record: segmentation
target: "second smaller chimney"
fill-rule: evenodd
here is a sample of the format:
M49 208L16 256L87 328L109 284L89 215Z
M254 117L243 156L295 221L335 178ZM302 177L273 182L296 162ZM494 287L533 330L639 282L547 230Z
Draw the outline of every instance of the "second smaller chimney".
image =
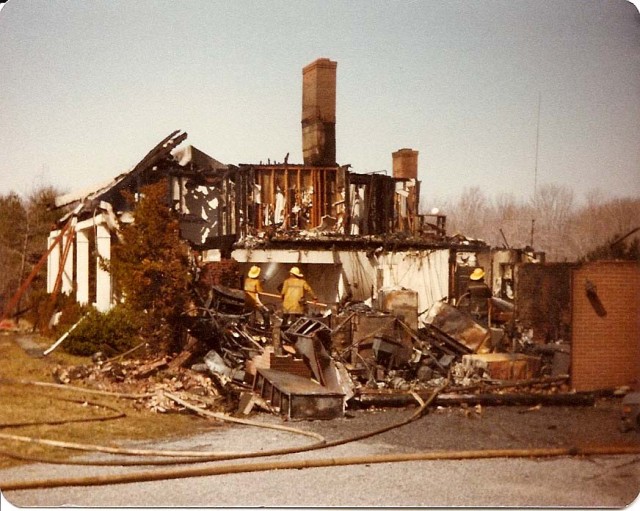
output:
M418 156L419 152L408 148L402 148L397 151L392 153L393 163L393 177L398 178L417 179L418 173Z

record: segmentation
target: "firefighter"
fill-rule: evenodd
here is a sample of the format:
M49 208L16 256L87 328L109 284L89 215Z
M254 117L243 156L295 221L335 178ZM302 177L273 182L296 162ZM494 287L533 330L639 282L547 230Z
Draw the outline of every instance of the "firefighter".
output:
M467 290L469 294L469 303L470 309L469 311L475 319L483 323L487 321L489 306L489 299L491 298L492 294L490 289L484 280L485 273L483 269L477 266L471 274Z
M289 273L289 277L283 282L281 294L283 301L283 318L282 329L284 330L296 316L301 316L305 311L304 300L307 293L312 296L313 302L317 301L317 297L310 286L303 277L303 275L298 267L292 267Z
M256 266L252 266L250 269L244 282L245 302L245 307L252 312L261 314L263 321L264 328L269 329L270 327L270 313L268 308L261 301L259 294L263 292L262 282L258 278L261 271L260 267Z

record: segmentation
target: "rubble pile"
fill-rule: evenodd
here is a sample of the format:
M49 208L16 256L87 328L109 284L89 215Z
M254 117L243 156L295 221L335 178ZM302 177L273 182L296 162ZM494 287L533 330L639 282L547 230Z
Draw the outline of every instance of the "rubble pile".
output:
M260 319L245 311L242 292L214 285L213 293L191 326L191 331L208 349L201 362L191 365L191 369L208 374L224 392L241 396L251 389L253 395L269 404L271 409L292 417L337 417L348 407L375 402L375 396L386 395L384 403L408 402L403 396L430 392L445 385L453 392L502 395L515 393L537 395L558 393L567 375L537 386L541 378L550 376L551 363L543 364L543 356L530 350L520 335L513 341L510 328L488 328L463 311L441 301L429 310L422 326L418 326L418 311L403 306L406 296L387 295L387 301L396 301L393 311L384 311L361 302L341 304L316 314L302 315L283 328L279 316L274 316L275 328L264 328ZM337 395L341 396L340 410L326 411L321 405L322 400L331 401ZM531 382L531 385L513 385L512 382ZM294 406L295 399L304 404Z
M194 401L201 407L220 411L224 404L224 400L214 382L209 377L189 369L170 367L168 357L147 360L133 359L118 361L106 361L98 354L93 356L94 363L90 365L68 366L56 365L52 372L54 378L58 383L67 384L81 382L91 389L121 394L136 395L135 406L139 408L146 408L152 411L161 413L182 410L175 402L165 397L163 393L168 392L178 396L185 400Z
M237 412L247 414L254 406L292 418L332 418L342 416L347 407L378 406L406 406L415 403L416 396L427 396L436 389L447 388L447 394L438 396L438 405L530 404L532 398L566 393L566 366L556 360L567 361L564 346L546 345L543 349L528 342L527 332L521 332L511 324L496 328L480 323L464 310L439 301L427 311L423 322L419 323L414 298L409 290L381 292L378 306L358 302L344 303L313 314L299 315L284 327L278 315L272 314L272 327L266 328L261 317L245 309L244 292L215 284L188 320L189 340L184 352L172 357L158 357L145 360L106 360L99 354L94 355L92 365L54 368L54 377L62 384L78 380L95 389L137 395L137 405L158 412L180 411L180 407L163 393L171 393L202 407L219 410L230 403L238 403Z

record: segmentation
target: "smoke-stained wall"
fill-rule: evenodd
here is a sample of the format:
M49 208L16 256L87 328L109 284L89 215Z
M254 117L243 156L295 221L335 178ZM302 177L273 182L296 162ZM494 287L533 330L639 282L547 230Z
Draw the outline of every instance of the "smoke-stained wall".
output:
M322 303L336 303L342 300L361 301L367 302L376 299L380 289L406 288L416 291L418 296L418 312L422 312L449 294L449 249L401 251L372 254L362 250L342 251L318 250L291 250L235 249L231 256L240 263L241 271L246 274L250 266L256 264L262 268L262 275L265 280L265 291L276 294L292 266L298 266Z

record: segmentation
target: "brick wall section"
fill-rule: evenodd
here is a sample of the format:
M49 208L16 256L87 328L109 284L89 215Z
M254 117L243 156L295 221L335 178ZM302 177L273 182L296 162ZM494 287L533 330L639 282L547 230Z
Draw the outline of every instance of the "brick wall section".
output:
M640 267L637 262L617 261L601 261L584 264L572 272L572 345L571 378L572 387L579 391L610 389L626 385L637 387L640 382ZM594 285L597 291L597 300L590 300L585 287L587 280Z

